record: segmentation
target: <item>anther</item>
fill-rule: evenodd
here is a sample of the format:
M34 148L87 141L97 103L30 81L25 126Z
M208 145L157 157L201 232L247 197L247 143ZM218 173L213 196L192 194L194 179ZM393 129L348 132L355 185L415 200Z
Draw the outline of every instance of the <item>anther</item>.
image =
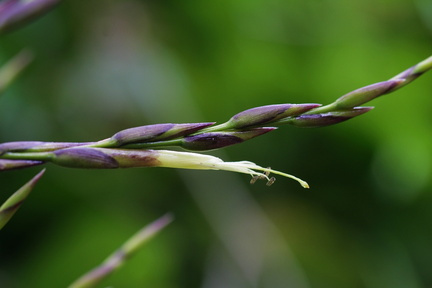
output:
M250 179L250 184L254 184L260 177L261 176L253 176L251 180Z
M271 177L267 183L266 184L267 186L271 186L276 180L276 178L275 177Z

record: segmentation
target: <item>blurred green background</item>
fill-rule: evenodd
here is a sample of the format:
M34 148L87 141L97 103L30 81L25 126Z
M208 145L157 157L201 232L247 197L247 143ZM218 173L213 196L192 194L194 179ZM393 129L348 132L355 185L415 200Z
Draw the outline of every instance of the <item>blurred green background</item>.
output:
M401 90L373 101L374 111L353 120L321 129L302 129L288 126L245 143L210 153L228 161L247 160L301 177L309 182L311 189L305 191L296 182L280 177L271 188L260 182L249 186L249 177L226 172L188 171L161 168L100 171L69 169L48 165L46 173L14 218L0 233L0 287L64 287L99 263L139 229L167 212L175 214L175 220L100 287L197 287L210 288L289 287L298 288L347 287L432 287L432 184L431 180L432 142L432 76L430 72ZM220 123L240 111L257 106L281 103L329 103L345 93L365 85L388 79L432 54L432 6L430 0L327 0L171 1L63 1L56 9L29 25L0 37L0 65L24 48L34 51L35 61L0 99L0 142L24 140L59 141L91 141L103 139L122 129L148 124L216 121ZM0 200L4 200L38 172L41 167L0 173Z

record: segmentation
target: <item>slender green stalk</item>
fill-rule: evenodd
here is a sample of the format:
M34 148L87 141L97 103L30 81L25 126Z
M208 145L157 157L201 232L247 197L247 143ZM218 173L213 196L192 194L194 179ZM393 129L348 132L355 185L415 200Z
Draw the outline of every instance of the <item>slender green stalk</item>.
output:
M39 173L23 186L18 190L4 202L2 206L0 206L0 229L2 229L13 216L19 208L23 202L28 196L36 184L43 175L45 170L43 170Z
M431 56L426 59L415 65L404 71L390 79L391 80L395 80L402 79L406 81L393 89L394 90L398 89L406 85L411 82L424 73L431 69L432 69L432 56Z
M116 270L123 265L125 261L139 250L148 241L152 238L170 223L172 222L173 218L169 213L143 228L130 238L117 250L113 253L99 266L90 271L78 279L68 287L71 288L89 288L94 287L109 276Z
M395 91L405 86L432 68L432 55L426 59L411 67L386 81L370 85L356 90L341 97L332 103L309 111L305 114L313 114L334 111L343 107L339 107L342 102L348 100L356 102L351 107L363 104L375 98Z

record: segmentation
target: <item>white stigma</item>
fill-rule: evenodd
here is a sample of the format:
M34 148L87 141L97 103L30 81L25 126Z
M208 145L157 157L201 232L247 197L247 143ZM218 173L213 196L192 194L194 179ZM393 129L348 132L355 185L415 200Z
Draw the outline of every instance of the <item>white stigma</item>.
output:
M264 178L268 181L268 185L270 185L275 181L274 177L269 178L269 174L272 173L296 180L305 188L309 188L309 185L304 181L292 175L268 168L265 168L248 161L226 162L219 158L214 156L188 152L182 152L167 150L154 150L157 155L157 160L160 161L160 167L207 170L220 170L236 172L250 175L253 177L252 182L254 182L258 179Z

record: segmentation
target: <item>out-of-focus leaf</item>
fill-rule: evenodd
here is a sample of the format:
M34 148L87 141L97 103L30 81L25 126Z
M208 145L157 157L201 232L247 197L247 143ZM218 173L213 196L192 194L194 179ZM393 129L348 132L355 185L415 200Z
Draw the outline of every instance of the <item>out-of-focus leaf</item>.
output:
M31 62L32 58L32 53L27 50L23 50L17 55L8 62L1 67L0 68L0 96L4 91L17 77L27 65Z
M99 266L90 271L81 277L69 286L69 288L89 288L94 287L122 265L131 255L135 253L148 241L172 221L172 215L167 214L141 229L124 243L120 248L113 253Z
M0 229L2 229L6 224L13 216L19 208L23 202L28 196L38 181L44 173L45 169L44 169L18 190L11 196L7 199L5 203L0 207Z

